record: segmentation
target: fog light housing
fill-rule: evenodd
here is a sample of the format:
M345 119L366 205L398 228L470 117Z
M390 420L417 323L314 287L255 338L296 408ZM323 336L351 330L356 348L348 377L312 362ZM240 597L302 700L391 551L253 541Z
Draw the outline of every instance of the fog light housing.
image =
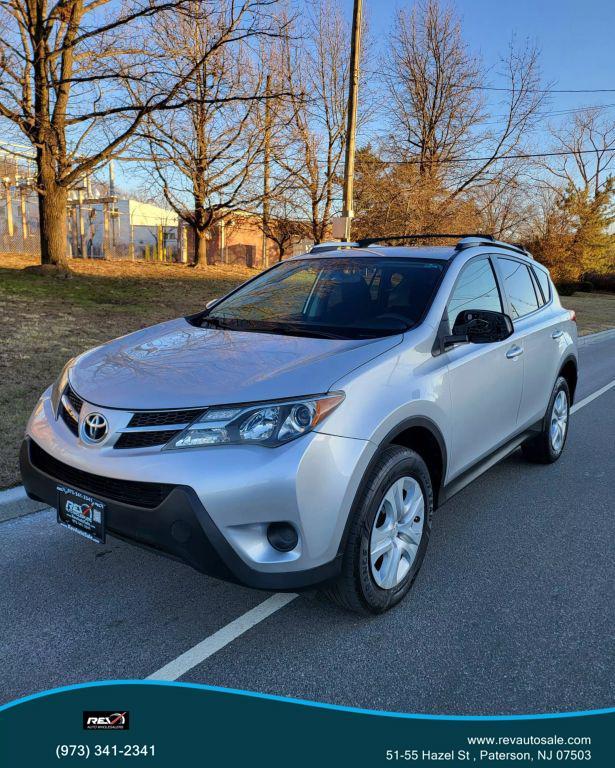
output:
M283 552L288 552L292 550L297 546L298 540L298 536L294 527L289 522L274 522L269 524L267 531L267 538L272 547L278 551Z

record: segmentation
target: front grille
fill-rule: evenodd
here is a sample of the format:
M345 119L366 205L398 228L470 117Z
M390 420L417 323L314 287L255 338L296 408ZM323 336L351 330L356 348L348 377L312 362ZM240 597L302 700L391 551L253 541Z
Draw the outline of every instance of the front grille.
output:
M185 410L162 411L146 411L134 413L127 427L142 427L151 426L187 424L191 422L203 413L205 409L183 409Z
M76 488L94 496L99 496L124 503L146 508L154 508L160 505L173 489L175 485L167 484L129 481L105 477L89 473L63 463L50 455L34 442L30 443L30 458L34 466L44 473L65 484Z
M70 402L74 409L77 414L79 415L83 405L83 401L74 391L69 384L66 388L64 394Z
M181 432L181 430L164 430L160 431L150 431L140 432L122 433L113 448L120 449L124 449L145 447L149 447L166 444L168 442Z
M60 416L66 425L71 431L75 436L78 436L78 422L74 420L69 412L61 402L60 407Z

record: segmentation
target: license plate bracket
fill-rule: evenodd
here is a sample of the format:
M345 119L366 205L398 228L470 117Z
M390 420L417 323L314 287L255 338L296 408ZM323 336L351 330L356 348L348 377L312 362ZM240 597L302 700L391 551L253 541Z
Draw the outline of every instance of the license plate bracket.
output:
M104 543L106 536L106 507L105 503L82 492L62 485L57 485L57 520L59 524L97 543Z

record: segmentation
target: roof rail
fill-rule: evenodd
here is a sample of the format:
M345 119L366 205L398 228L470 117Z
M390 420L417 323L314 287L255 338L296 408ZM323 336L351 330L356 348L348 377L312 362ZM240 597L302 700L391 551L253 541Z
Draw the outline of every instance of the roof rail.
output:
M354 242L338 241L332 241L315 244L311 249L309 253L317 253L330 250L349 248L367 248L378 243L384 243L396 240L409 241L431 239L454 239L458 241L455 245L455 251L459 252L470 247L485 245L493 246L522 254L528 257L533 258L529 252L520 244L513 244L502 241L496 240L493 235L482 233L463 234L435 233L424 233L420 234L382 236L370 238L364 238Z
M532 255L521 245L509 243L497 240L491 236L488 237L486 241L483 235L470 235L465 237L456 244L456 251L460 251L471 247L475 247L481 245L489 245L519 253L533 259Z
M328 242L323 242L313 245L309 252L314 253L341 248L347 248L360 247L359 242L333 241L326 241Z
M361 239L356 243L360 247L366 247L381 242L387 242L393 240L406 240L429 239L455 239L459 240L467 238L479 238L493 241L493 236L486 234L462 234L456 233L452 234L438 233L422 233L420 234L398 235L393 235Z

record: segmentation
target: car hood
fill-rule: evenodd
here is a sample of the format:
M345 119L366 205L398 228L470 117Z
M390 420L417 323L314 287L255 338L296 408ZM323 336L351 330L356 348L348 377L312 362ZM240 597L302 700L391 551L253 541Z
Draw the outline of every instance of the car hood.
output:
M326 392L336 380L399 343L402 335L366 340L338 340L244 332L195 327L183 317L133 333L100 346L78 357L69 373L71 385L79 396L90 403L105 407L130 410L184 408L285 398Z

